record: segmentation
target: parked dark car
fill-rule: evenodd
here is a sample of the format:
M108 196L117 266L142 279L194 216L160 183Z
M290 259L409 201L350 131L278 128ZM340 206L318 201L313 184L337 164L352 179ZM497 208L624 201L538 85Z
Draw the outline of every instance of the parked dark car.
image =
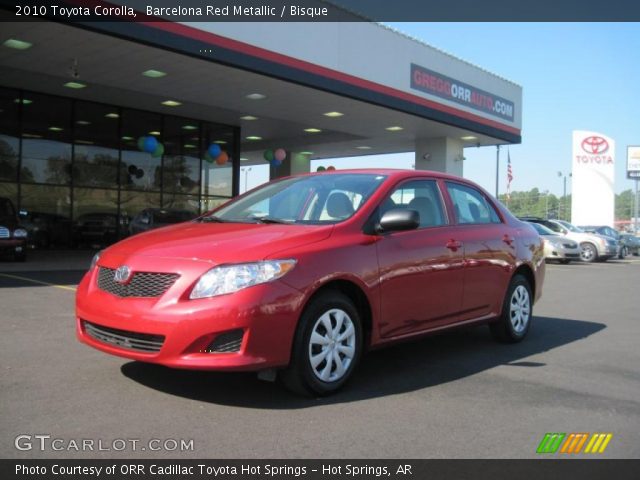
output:
M67 245L70 233L70 219L65 216L49 213L22 210L19 214L21 225L28 231L28 246L31 248L47 248L51 246L62 245Z
M79 216L76 221L73 227L73 241L76 246L93 246L97 245L102 246L106 246L114 243L117 239L118 215L110 213L88 213Z
M26 261L26 251L28 231L21 226L14 206L9 198L0 197L0 253L6 255L11 255L17 261Z
M640 238L630 234L622 233L624 234L620 234L620 238L623 245L629 254L636 256L640 255Z
M129 225L129 231L131 235L173 224L180 223L191 220L198 215L186 210L176 210L153 208L147 208L133 218Z

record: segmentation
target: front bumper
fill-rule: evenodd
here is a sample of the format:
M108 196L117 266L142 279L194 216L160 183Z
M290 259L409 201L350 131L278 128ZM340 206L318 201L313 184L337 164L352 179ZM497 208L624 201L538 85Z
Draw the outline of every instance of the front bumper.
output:
M545 258L548 260L580 260L580 249L578 245L574 248L569 248L562 245L556 245L549 243L545 243Z
M21 254L26 248L27 242L27 238L14 238L10 239L0 239L0 253L16 253Z
M179 278L162 296L153 298L121 298L99 289L96 282L97 268L87 273L78 287L76 305L76 333L80 341L107 353L139 361L160 364L174 368L206 370L257 370L288 365L293 338L304 300L302 293L278 281L251 287L232 294L205 299L189 300L188 295L195 281L213 265L206 262L188 261ZM241 330L241 340L236 352L212 353L208 347L220 336ZM127 264L137 271L175 272L175 260L171 261L154 259L153 264L144 265L144 258L141 265ZM143 351L139 349L140 341L160 345L159 351ZM111 268L119 265L104 265Z

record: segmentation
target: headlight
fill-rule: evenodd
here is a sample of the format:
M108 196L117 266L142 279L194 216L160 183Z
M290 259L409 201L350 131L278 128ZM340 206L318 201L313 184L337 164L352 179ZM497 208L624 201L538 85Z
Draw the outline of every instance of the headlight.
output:
M190 299L194 299L210 297L232 293L248 287L272 281L283 276L295 266L296 261L291 259L286 260L275 260L233 265L224 265L213 268L203 275L200 278L190 294Z
M92 258L89 270L91 270L96 266L99 259L101 255L102 251L98 251Z
M17 228L19 229L14 230L13 235L14 238L26 238L28 234L27 230L26 230L22 228Z

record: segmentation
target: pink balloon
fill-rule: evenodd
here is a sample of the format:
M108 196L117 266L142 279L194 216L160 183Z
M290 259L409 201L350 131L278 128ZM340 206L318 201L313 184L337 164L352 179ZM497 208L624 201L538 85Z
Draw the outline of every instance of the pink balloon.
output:
M279 148L274 151L274 158L281 162L286 158L286 152L283 148Z

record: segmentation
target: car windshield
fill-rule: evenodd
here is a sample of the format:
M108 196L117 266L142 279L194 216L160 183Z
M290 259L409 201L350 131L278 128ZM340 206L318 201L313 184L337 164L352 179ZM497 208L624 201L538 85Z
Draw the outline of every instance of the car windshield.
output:
M558 220L558 222L571 232L578 233L585 233L583 230L565 221L562 221Z
M331 224L350 218L368 199L382 183L386 177L382 175L359 173L345 173L343 174L320 174L288 178L283 180L269 183L225 205L216 211L200 218L201 221L252 223Z
M15 219L15 212L11 203L8 199L0 199L0 219L6 221Z
M540 235L555 235L557 234L550 229L545 226L542 225L534 222L529 222L537 231Z

